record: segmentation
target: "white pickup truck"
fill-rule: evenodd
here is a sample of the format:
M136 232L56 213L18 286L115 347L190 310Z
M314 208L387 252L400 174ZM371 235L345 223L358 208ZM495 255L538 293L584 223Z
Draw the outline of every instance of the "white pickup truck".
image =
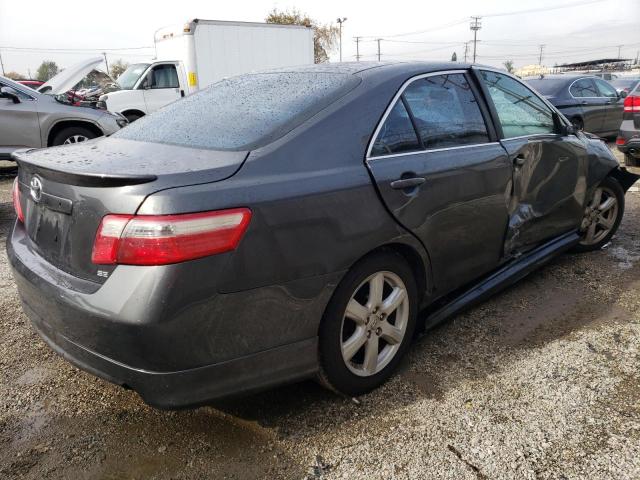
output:
M237 22L195 19L178 27L168 27L158 30L154 36L157 60L152 63L139 63L131 65L117 80L120 90L101 96L99 106L113 112L121 113L131 122L168 104L224 78L249 72L273 68L310 64L314 63L313 29L307 27L261 23Z

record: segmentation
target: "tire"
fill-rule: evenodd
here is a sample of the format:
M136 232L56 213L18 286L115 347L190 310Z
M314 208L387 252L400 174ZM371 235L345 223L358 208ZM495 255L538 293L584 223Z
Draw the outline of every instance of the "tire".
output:
M143 116L145 116L143 114L132 112L128 112L123 114L130 124L137 120Z
M70 126L63 129L55 135L51 146L80 143L97 137L96 133L87 128L79 126Z
M358 262L343 278L328 305L319 328L319 381L326 387L347 396L359 396L372 390L384 383L393 373L409 347L415 330L417 310L417 288L413 273L403 257L396 253L385 252L366 257ZM385 304L381 301L368 302L372 284L378 285L375 291L379 291L382 277L382 294L376 296L382 300L388 300L389 306L396 304L395 310L388 309L386 313L381 307ZM352 305L351 312L347 317L347 305ZM376 352L374 369L373 354L374 350ZM403 288L405 293L404 297L399 293ZM359 304L349 303L353 300ZM398 302L390 302L395 298Z
M578 252L585 252L598 250L608 243L616 232L623 217L625 204L624 191L618 181L610 176L604 179L594 191L592 196L585 209L585 214L580 228L581 240L574 250Z
M571 120L572 125L579 131L583 131L584 129L584 124L583 120L579 117L573 117Z

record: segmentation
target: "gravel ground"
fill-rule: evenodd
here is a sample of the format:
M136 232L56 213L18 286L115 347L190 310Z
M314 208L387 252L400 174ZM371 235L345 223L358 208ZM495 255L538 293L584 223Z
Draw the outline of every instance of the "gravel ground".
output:
M137 395L83 373L59 358L40 340L21 311L3 248L0 258L0 478L46 479L51 478L131 479L208 478L325 478L578 479L640 479L640 202L640 193L635 189L627 194L627 213L617 236L605 250L587 255L566 254L503 293L419 338L399 374L382 388L356 401L338 397L309 382L280 388L251 397L192 410L165 412L146 407ZM3 241L14 218L10 201L11 171L0 174L0 235Z

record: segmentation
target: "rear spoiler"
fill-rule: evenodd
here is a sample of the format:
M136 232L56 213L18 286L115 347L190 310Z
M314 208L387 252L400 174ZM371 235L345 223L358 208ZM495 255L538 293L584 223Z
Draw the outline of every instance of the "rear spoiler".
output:
M116 174L79 173L77 172L64 170L61 165L57 164L55 169L51 168L46 162L40 161L33 158L28 158L27 154L32 151L38 149L22 149L16 151L11 154L11 158L21 167L28 169L36 167L38 175L42 177L53 181L77 186L90 187L116 187L141 184L155 181L158 176L150 174L126 174L128 175Z

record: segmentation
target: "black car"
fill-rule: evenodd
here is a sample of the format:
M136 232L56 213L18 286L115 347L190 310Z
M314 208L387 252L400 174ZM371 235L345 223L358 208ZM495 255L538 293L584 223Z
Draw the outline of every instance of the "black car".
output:
M18 218L6 246L24 308L38 332L52 348L77 366L115 383L135 389L148 403L168 409L311 377L345 395L360 395L378 386L394 372L411 343L419 319L428 328L506 286L567 249L586 251L602 247L616 231L624 211L624 192L638 178L621 168L605 144L577 131L551 105L513 76L487 68L455 63L358 63L295 68L229 78L143 118L113 136L69 147L35 150L14 154L20 168L13 195Z
M616 135L619 129L622 118L624 93L618 93L614 87L605 80L592 76L577 76L562 75L528 80L526 82L543 95L562 113L566 116L577 129L586 131L604 137L612 137Z
M632 78L623 77L615 79L609 82L616 90L619 94L623 92L628 95L632 91L640 84L640 78Z
M624 101L624 110L623 119L616 142L618 149L625 154L625 164L628 170L634 173L640 174L640 85L636 85L635 90L631 91Z

